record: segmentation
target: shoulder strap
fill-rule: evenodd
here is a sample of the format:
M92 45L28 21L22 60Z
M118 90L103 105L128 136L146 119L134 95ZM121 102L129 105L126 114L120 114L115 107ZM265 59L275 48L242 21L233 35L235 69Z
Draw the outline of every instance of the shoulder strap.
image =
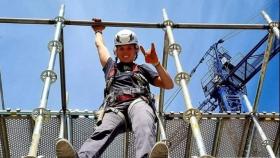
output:
M140 70L139 69L139 65L138 65L134 63L133 66L133 70L132 70L135 74L135 72L139 72Z
M117 71L117 66L115 63L114 66L112 69L111 68L108 74L108 79L109 79L114 76L116 75L118 70ZM140 71L139 67L140 66L134 63L133 65L132 72L134 72L135 73Z
M117 71L117 66L114 62L114 64L113 68L110 69L108 74L108 78L106 79L109 79L114 76L116 75Z

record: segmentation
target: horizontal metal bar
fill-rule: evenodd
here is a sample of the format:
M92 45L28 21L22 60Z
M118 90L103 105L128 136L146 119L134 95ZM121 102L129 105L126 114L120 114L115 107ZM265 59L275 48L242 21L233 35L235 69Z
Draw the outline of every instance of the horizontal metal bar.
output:
M173 28L182 29L249 29L264 30L269 29L269 25L267 24L225 24L193 23L173 23L175 24L171 27ZM65 20L64 23L66 25L71 25L88 26L100 24L111 27L128 27L149 28L164 28L165 26L161 23L153 23L133 22L112 22L108 21L98 22L94 22L90 20ZM54 24L57 22L53 19L42 19L22 18L12 18L0 17L0 23L5 23L26 24L47 24L52 25L50 24Z
M260 30L264 29L264 30L269 28L270 27L266 24L216 24L206 23L208 24L200 23L177 23L179 24L174 24L173 28L180 28L197 29L260 29Z
M25 18L10 18L0 17L0 23L8 23L23 24L54 24L57 22L53 19L41 19Z
M251 118L250 113L202 113L202 118L248 118L246 117ZM4 117L12 116L14 117L19 116L28 116L32 115L32 111L26 111L0 110L0 115ZM67 111L67 114L70 116L94 116L96 115L96 111L78 111L74 110L76 111ZM264 112L262 113L257 113L257 117L260 119L264 118L271 119L280 119L280 113L273 112L269 113ZM183 114L183 113L176 112L178 113L171 113L167 112L169 113L164 113L162 114L165 119L182 118ZM62 114L61 112L57 111L50 111L51 116L58 116Z
M4 115L15 116L19 116L23 115L24 117L24 115L28 116L32 115L32 111L25 111L15 110L17 111L9 110L0 110L0 115L6 116ZM74 115L89 116L93 116L97 113L94 111L79 111L73 110L75 111L71 111L67 112L69 111L65 112L70 115ZM60 116L58 115L63 114L59 111L50 111L50 115L53 116Z
M85 20L65 20L65 25L78 25L85 26L100 25L100 24L108 27L130 27L147 28L162 28L164 27L163 24L159 23L151 23L133 22L111 22L107 21L100 22L96 22Z
M202 113L202 118L250 118L251 116L251 114L249 113ZM273 112L271 113L257 113L257 117L260 119L278 119L279 121L280 117L280 114L278 113ZM183 117L183 113L165 113L164 115L165 119L181 118Z

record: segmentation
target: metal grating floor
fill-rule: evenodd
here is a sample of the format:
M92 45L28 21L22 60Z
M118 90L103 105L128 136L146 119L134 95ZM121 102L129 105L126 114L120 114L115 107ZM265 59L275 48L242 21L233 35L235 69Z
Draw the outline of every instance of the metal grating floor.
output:
M217 157L238 157L243 150L241 148L246 138L246 127L250 119L249 114L248 113L240 114L229 113L225 114L212 114L204 113L202 118L200 121L200 127L207 153ZM6 129L7 133L7 137L4 137L2 133L0 133L0 158L4 157L5 148L3 143L5 139L8 141L9 156L13 158L24 156L28 154L32 135L34 123L30 115L21 115L21 111L15 115L11 113L0 111L1 120L0 121L1 130ZM164 115L164 121L167 137L169 141L171 158L176 158L197 156L199 155L195 140L191 133L191 129L189 123L184 122L181 113L169 113ZM51 158L55 156L55 142L59 135L59 125L60 123L59 112L53 113L49 122L43 124L42 132L38 155L40 155ZM94 130L95 124L94 116L86 117L82 114L74 114L70 113L70 124L72 128L70 134L71 134L73 146L78 150L84 141L91 135ZM127 136L126 133L118 135L103 154L101 158L121 157L125 157L126 146L127 144L127 153L129 158L135 157L135 150L133 133L129 132ZM279 129L280 118L278 113L271 113L267 114L259 115L259 120L260 124L267 136L273 143L279 134ZM250 157L268 157L268 154L264 146L261 145L261 139L257 131L253 137L253 141L250 154ZM279 149L274 153L279 156ZM128 139L126 144L126 138Z

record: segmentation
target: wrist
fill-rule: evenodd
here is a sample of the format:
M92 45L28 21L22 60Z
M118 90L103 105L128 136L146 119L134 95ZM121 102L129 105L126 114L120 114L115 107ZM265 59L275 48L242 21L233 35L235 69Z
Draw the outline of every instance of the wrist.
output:
M155 67L156 67L161 64L160 63L159 61L156 63L151 64Z
M97 30L96 29L95 34L99 33L102 34L102 31L101 30Z

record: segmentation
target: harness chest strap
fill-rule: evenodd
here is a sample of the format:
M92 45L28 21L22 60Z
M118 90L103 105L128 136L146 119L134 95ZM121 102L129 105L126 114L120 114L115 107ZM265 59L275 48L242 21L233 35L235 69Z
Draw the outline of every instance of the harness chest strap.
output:
M134 77L137 81L140 87L144 87L147 91L143 93L151 92L150 91L149 86L147 86L149 83L145 77L140 73L137 72L139 72L139 68L137 64L134 64L132 69L133 75L133 79ZM106 80L106 85L104 93L106 95L110 93L110 88L113 82L114 78L117 73L118 69L117 71L117 67L118 66L114 65L114 68L110 70L107 81ZM137 93L138 93L138 92L134 92ZM141 91L143 90L139 90ZM143 92L140 92L141 93Z

